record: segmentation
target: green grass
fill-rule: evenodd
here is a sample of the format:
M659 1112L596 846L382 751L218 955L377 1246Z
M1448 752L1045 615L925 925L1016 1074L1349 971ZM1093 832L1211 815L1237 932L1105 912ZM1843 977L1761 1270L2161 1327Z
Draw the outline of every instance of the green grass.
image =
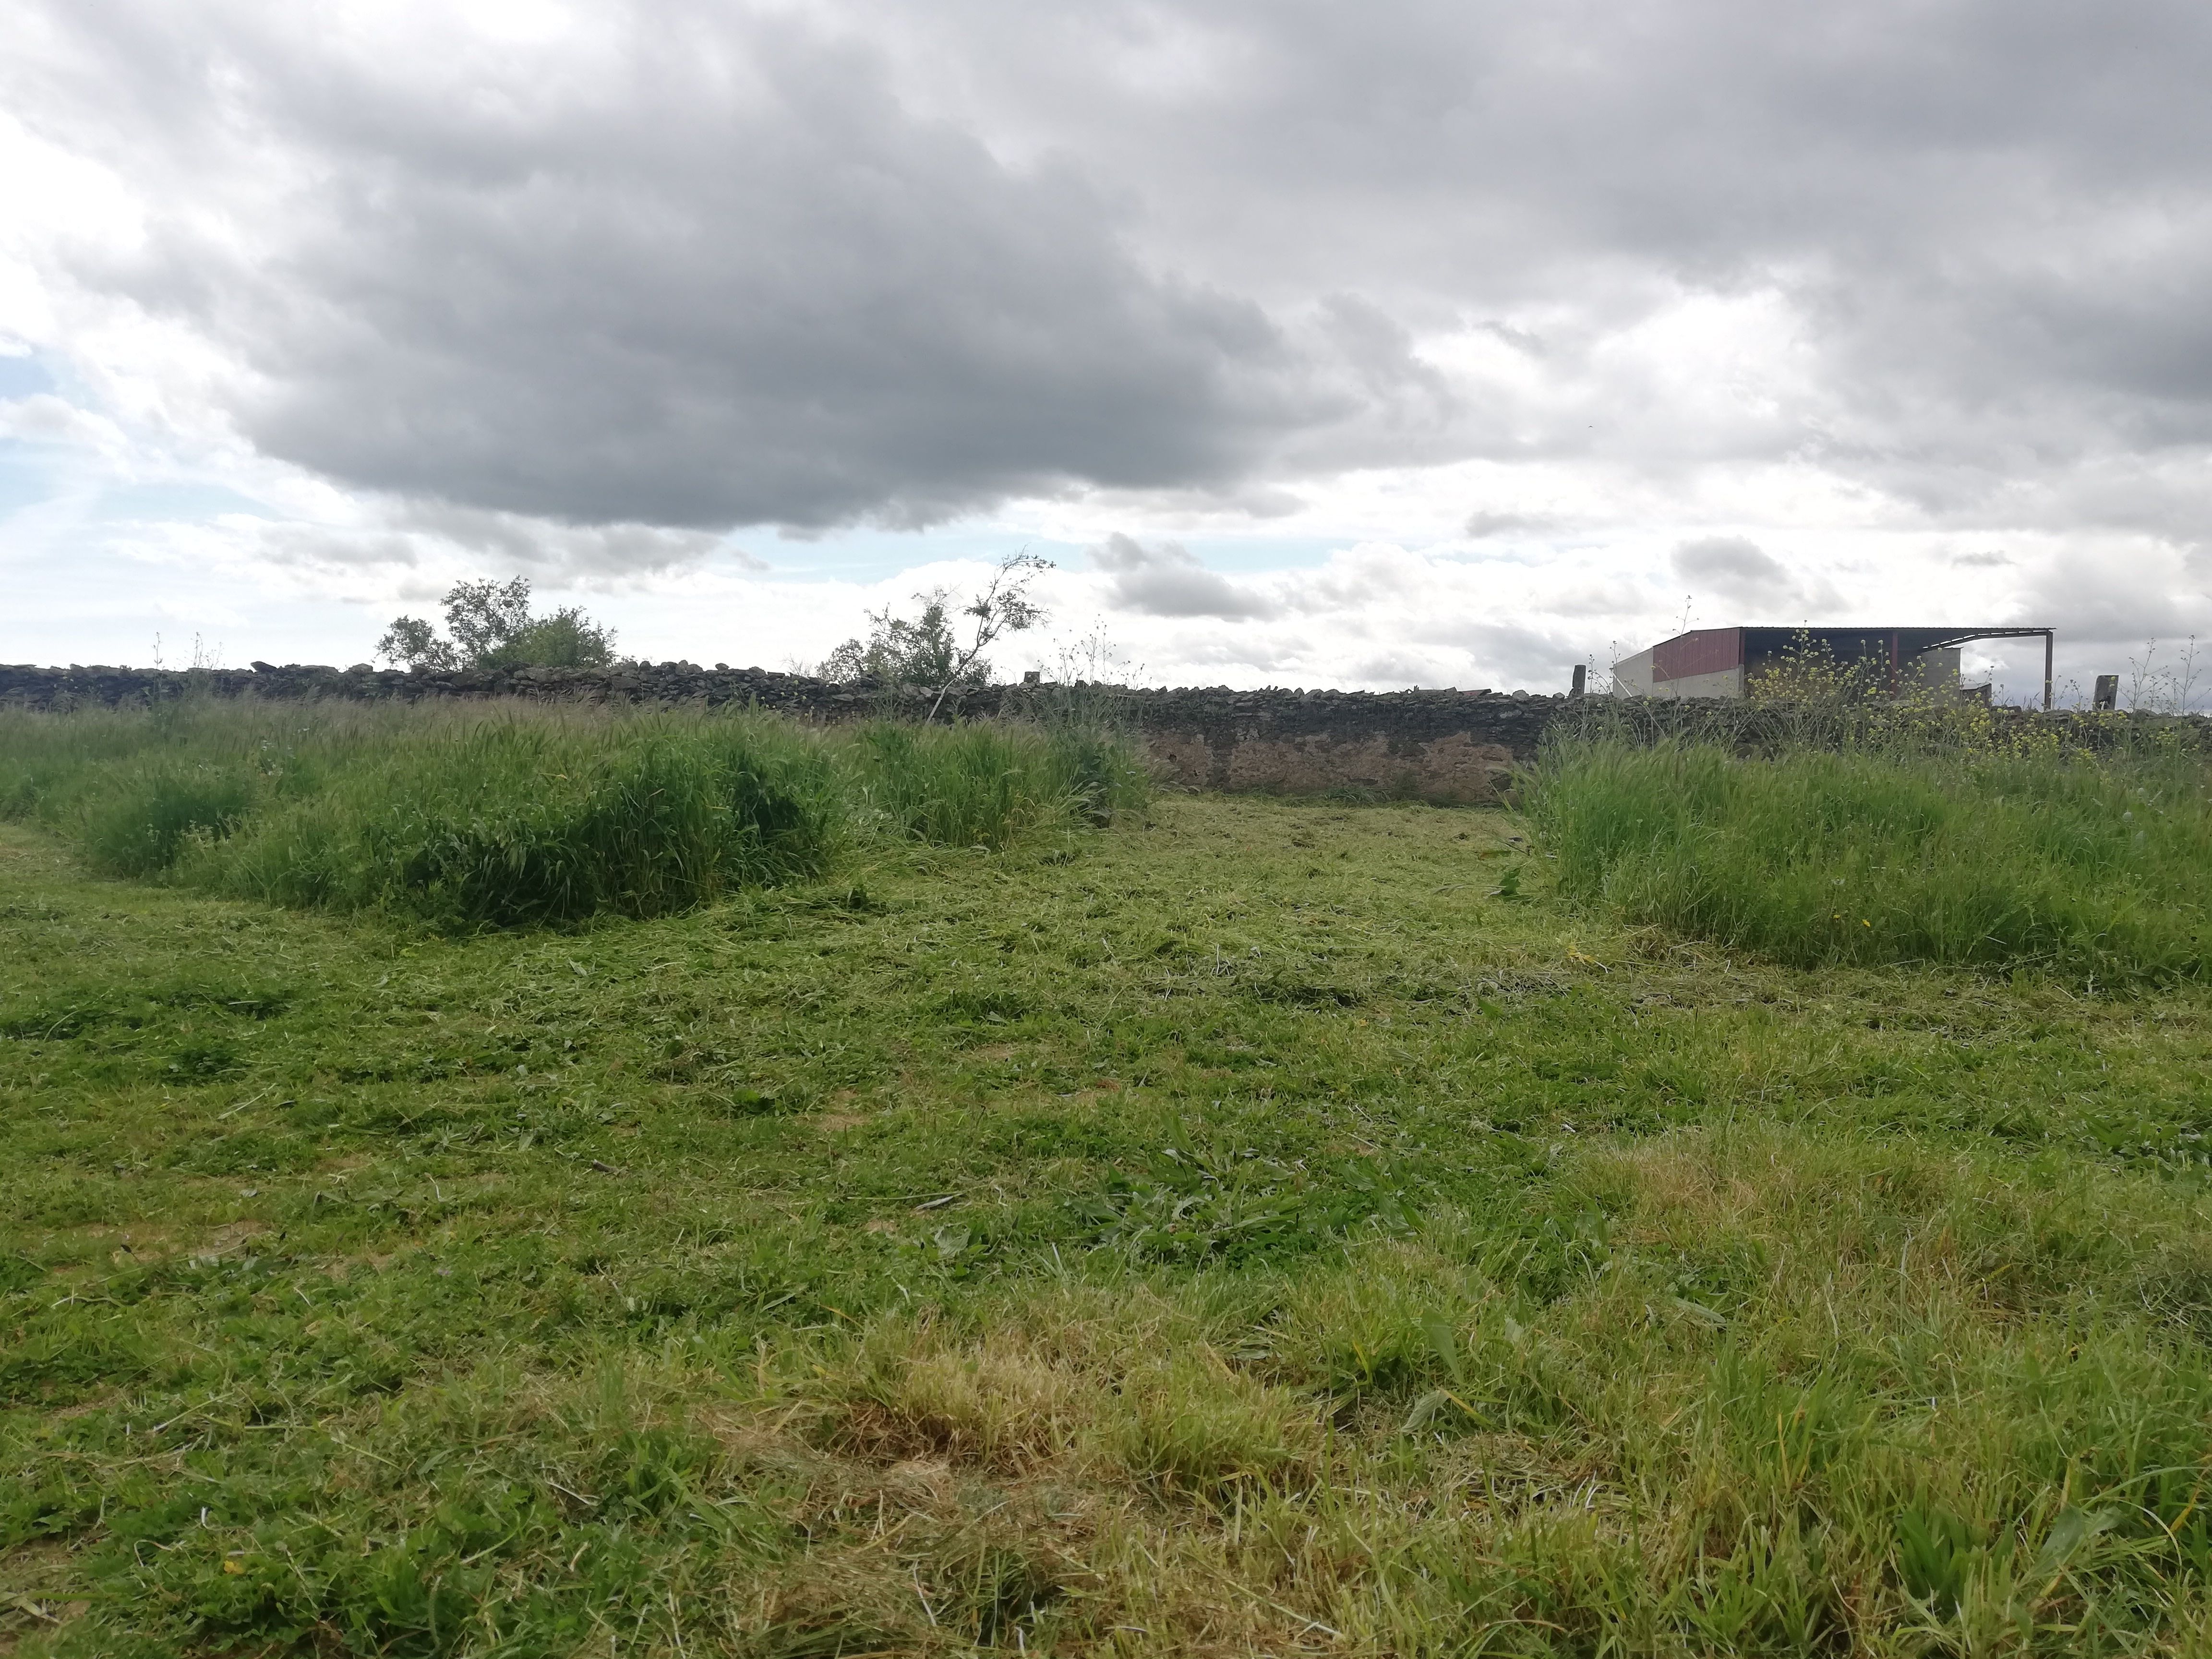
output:
M638 917L677 913L739 889L822 874L831 859L841 815L820 750L758 723L732 721L689 729L577 734L530 723L464 729L445 741L364 756L315 793L282 800L221 839L198 844L179 873L188 883L299 906L408 912L453 928L575 923L604 913Z
M1798 750L1774 758L1741 757L1715 744L1562 743L1530 778L1527 803L1567 894L1628 921L1750 950L1797 966L1924 962L2006 970L2033 968L2100 983L2200 978L2205 969L2212 874L2212 803L2202 761L2186 757L2123 756L2103 761L1978 754L1917 757Z
M2212 1245L2205 1184L2212 1000L2190 979L2115 993L2054 973L1775 962L1620 921L1561 894L1517 821L1498 813L1171 798L1095 833L945 847L889 830L842 844L828 876L739 887L678 915L443 937L381 912L289 908L93 873L82 842L22 823L0 839L0 1650L33 1655L1131 1653L2200 1653L2212 1631Z
M0 711L0 816L36 820L76 841L95 869L293 906L408 915L449 929L575 924L605 913L640 918L682 911L743 888L821 876L856 843L883 836L1002 848L1026 837L1109 820L1149 793L1141 763L1125 738L1068 723L1049 729L1009 725L915 728L884 724L831 732L753 713L644 715L520 705L450 710L201 702L172 708L59 716Z

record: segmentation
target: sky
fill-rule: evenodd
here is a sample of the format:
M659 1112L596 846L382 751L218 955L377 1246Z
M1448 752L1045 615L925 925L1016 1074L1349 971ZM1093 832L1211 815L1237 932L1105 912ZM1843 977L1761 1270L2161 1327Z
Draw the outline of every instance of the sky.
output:
M1820 9L1725 0L0 0L0 662L366 661L393 615L431 615L455 580L526 575L544 605L580 604L647 659L800 667L927 591L974 592L999 559L1039 555L1049 625L1005 645L998 665L1189 684L1553 689L1685 627L1843 623L2057 626L2062 693L2104 672L2179 685L2212 609L2212 7L2156 0L1865 0ZM2040 689L2040 644L1969 648L1966 668L2016 700Z

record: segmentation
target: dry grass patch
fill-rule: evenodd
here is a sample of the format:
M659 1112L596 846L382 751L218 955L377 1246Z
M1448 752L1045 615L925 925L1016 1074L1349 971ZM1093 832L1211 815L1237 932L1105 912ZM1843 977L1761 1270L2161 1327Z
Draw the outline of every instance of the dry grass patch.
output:
M997 1336L963 1349L939 1346L929 1332L908 1327L884 1327L872 1333L848 1375L836 1384L846 1398L831 1443L840 1451L879 1465L929 1458L1016 1479L1079 1461L1079 1439L1106 1412L1111 1389L1007 1336Z

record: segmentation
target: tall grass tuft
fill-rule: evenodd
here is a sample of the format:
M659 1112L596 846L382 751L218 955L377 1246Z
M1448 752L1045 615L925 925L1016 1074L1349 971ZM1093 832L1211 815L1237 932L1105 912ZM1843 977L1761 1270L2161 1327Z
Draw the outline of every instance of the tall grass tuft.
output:
M1148 791L1147 777L1133 743L1109 731L1068 724L1046 728L1020 725L914 726L880 723L863 729L854 747L856 782L862 795L897 833L938 844L1001 848L1047 823L1073 821L1108 823L1115 813L1141 804Z
M240 768L216 763L184 762L151 764L131 769L112 790L88 796L80 811L82 840L91 864L104 873L140 878L167 868L192 838L211 839L228 835L246 816L253 796L252 779Z
M1131 732L1106 718L1061 719L1047 726L1049 757L1069 799L1082 817L1095 824L1106 824L1122 813L1142 809L1152 795L1152 775L1138 739Z
M459 709L209 702L148 710L54 714L0 710L0 817L39 820L75 841L105 873L164 879L293 906L387 910L459 929L576 923L599 915L646 916L679 911L745 886L810 878L871 835L1002 849L1037 831L1104 820L1145 799L1148 779L1133 742L1110 731L1007 723L921 728L889 725L825 730L754 713L654 714L525 705Z
M685 909L739 887L813 876L826 866L836 830L825 763L813 747L750 723L647 732L616 744L541 726L490 725L386 756L342 775L326 791L270 813L222 848L207 851L203 878L209 884L289 904L396 909L459 928L574 923L602 913L644 917Z
M1524 799L1566 894L1638 922L1741 947L1798 966L1917 962L1996 969L2037 968L2101 981L2196 978L2203 974L2212 865L2212 807L2201 765L2185 757L2067 758L1800 750L1759 759L1711 744L1664 742L1648 747L1602 740L1558 744L1528 782Z

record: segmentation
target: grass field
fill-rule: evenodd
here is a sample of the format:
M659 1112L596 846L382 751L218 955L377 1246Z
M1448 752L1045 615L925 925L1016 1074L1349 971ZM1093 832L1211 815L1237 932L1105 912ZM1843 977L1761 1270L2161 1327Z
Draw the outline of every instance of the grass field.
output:
M125 1655L2124 1653L2212 1650L2212 1234L2206 1231L2212 1002L2188 975L2118 994L2071 975L1921 964L1778 965L1562 894L1522 822L1499 812L1172 797L1098 829L1015 837L998 852L885 837L847 844L823 874L732 890L684 914L451 938L401 914L304 910L93 874L63 822L0 823L0 1653Z

